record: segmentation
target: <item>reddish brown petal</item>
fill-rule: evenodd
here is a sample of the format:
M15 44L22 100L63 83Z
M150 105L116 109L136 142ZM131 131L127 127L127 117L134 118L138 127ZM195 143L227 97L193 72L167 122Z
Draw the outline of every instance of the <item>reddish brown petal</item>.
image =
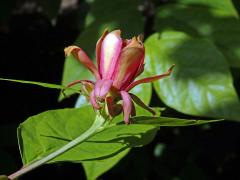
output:
M144 52L142 48L132 47L125 48L124 49L121 54L120 58L116 67L113 77L114 82L113 85L115 87L118 89L123 89L127 87L134 79L136 76L137 73L138 75L139 68L143 62Z
M141 79L134 82L129 85L125 90L126 91L128 91L135 87L137 85L143 83L147 83L155 81L163 78L170 75L172 71L175 66L175 64L173 64L168 70L166 73L159 75L151 77Z
M128 124L130 123L129 118L131 114L132 110L132 101L130 96L127 92L123 91L120 92L122 97L123 102L123 106L124 120L125 123Z
M96 67L84 51L80 48L76 46L70 46L64 49L66 57L67 56L69 56L71 54L81 63L86 67L93 73L96 78L96 79L100 79L100 76Z
M122 112L122 106L120 104L116 104L114 101L113 97L112 96L108 96L107 98L106 96L106 101L107 109L109 114L112 118L118 115Z
M77 80L67 85L67 87L62 90L63 95L64 93L64 91L69 88L77 84L81 84L86 87L88 94L93 90L94 82L89 80Z
M145 50L143 44L140 39L140 35L138 38L134 37L129 41L128 39L128 44L123 48L113 76L114 82L114 86L119 89L123 89L127 87L143 70L144 64L143 66L144 60Z

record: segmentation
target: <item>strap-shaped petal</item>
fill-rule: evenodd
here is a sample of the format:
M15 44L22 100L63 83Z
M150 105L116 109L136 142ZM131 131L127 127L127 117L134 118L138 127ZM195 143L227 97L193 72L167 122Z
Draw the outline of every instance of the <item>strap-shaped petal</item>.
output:
M95 97L96 97L98 101L103 101L109 92L109 91L112 86L113 82L112 80L101 79L97 81L94 88Z
M101 75L102 79L111 79L112 76L114 71L115 71L115 67L117 63L121 51L122 45L122 40L120 36L121 32L120 30L116 30L106 35L102 42L101 47L101 51L99 63L99 71Z
M114 84L112 85L118 89L122 90L128 86L134 79L138 73L139 66L141 66L142 60L144 55L144 51L140 48L131 47L131 48L124 49L121 54L121 56L115 70L113 78L114 80Z
M129 118L132 112L132 108L133 104L131 98L131 97L127 92L123 91L119 92L121 93L121 96L123 101L123 105L124 121L127 125L128 124L130 123Z
M97 80L100 79L100 76L96 67L94 64L84 51L80 48L76 46L70 46L64 49L66 57L67 56L69 56L71 54L81 63L91 71L94 75Z
M147 83L155 81L163 78L170 75L171 74L173 69L175 66L175 64L173 64L168 70L166 73L159 75L146 78L141 79L131 83L126 89L123 90L128 91L130 90L139 84L143 83Z
M123 48L114 73L113 77L114 81L113 86L117 88L118 89L123 90L136 78L137 74L140 74L143 69L143 65L144 57L145 52L143 44L135 37L133 37L130 42L127 46Z
M73 86L77 84L82 84L86 90L84 93L88 95L92 91L94 86L94 82L90 80L77 80L69 84L61 91L63 94L63 96L64 94L65 96L64 91Z
M105 29L102 35L97 42L96 47L96 58L98 66L99 71L100 69L100 65L101 51L102 43L107 34L109 33L107 29ZM102 78L102 75L100 71L99 72L99 73Z
M153 109L148 106L139 98L135 95L131 93L129 93L133 101L137 104L144 109L148 111L154 115L156 115L156 113Z

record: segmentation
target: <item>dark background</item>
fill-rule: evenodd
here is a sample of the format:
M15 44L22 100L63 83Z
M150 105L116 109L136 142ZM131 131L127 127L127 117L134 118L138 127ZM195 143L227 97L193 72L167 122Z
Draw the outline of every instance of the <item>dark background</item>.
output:
M100 179L141 179L186 180L235 179L240 179L239 170L239 165L240 140L239 136L240 124L235 122L222 122L209 125L195 127L173 128L162 128L152 143L142 148L135 148L116 166L111 170L103 175ZM85 15L89 7L87 2L79 0L77 5L68 7L60 12L55 20L50 20L49 16L44 12L38 10L38 5L26 6L24 0L6 1L0 0L0 7L10 7L1 11L0 32L0 77L44 82L60 84L62 75L64 60L64 56L63 49L74 42L78 35L82 30ZM47 89L30 85L26 85L0 81L0 88L1 107L0 112L0 174L8 174L14 172L22 166L17 144L16 131L18 124L22 122L30 116L37 114L46 110L67 107L73 107L77 96L73 96L59 103L57 100L59 93L57 90ZM45 165L19 178L24 180L37 179L86 179L81 164L65 163L57 164ZM153 30L151 26L154 16L151 12L151 8L147 2L142 3L147 7L141 14L145 17L145 36L147 37ZM164 115L168 115L180 117L190 117L176 112L169 108ZM158 105L161 103L154 93L151 103L153 105ZM152 1L151 6L158 6L168 1ZM160 155L155 152L159 147ZM11 5L6 6L6 2Z

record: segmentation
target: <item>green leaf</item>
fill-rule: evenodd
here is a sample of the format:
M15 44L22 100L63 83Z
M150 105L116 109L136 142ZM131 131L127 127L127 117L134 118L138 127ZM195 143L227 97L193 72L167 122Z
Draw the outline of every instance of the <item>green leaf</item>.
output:
M112 157L101 160L91 161L85 161L82 163L88 180L94 180L117 164L123 157L125 157L130 150L131 149L127 149L123 151Z
M150 142L151 142L160 126L179 126L196 125L206 123L208 121L197 121L189 120L191 121L168 118L155 118L151 116L145 117L134 117L135 124L127 125L113 121L109 124L101 131L92 136L84 142L75 146L71 149L49 161L48 163L63 161L82 162L87 163L88 175L91 178L98 176L110 168L115 164L126 154L128 149L134 147L140 147ZM22 158L24 165L30 164L32 162L39 160L56 151L81 135L92 126L95 118L95 114L92 107L86 106L85 107L72 109L50 110L29 118L18 127L18 140ZM99 164L104 164L104 167L99 169L97 168ZM122 115L118 117L122 119Z
M179 4L170 5L166 5L158 8L155 21L155 27L158 31L162 32L167 29L168 30L170 29L179 31L183 31L194 36L198 36L211 39L221 51L225 56L231 66L236 67L240 67L240 24L237 12L236 11L230 0L216 0L212 1L200 0L192 1L194 0L181 0Z
M35 85L40 86L46 88L57 89L62 90L66 88L66 86L54 84L40 82L30 81L22 80L10 79L4 78L0 78L0 81L6 81L19 83L26 84ZM73 92L78 93L80 92L76 89L72 88L67 88L68 91L72 91Z
M139 116L137 117L131 118L135 125L136 124L149 124L159 126L159 127L164 126L174 126L172 127L179 126L185 126L198 125L210 123L222 121L223 120L199 120L181 119L177 118L161 117L142 116Z
M160 34L155 34L148 38L147 42L145 43L147 55L146 56L147 63L149 63L151 67L151 73L153 74L166 72L166 70L173 64L177 64L171 76L159 81L155 82L154 85L157 93L164 103L180 112L192 115L211 117L218 118L223 118L235 120L240 120L240 105L237 94L233 86L233 82L229 68L224 57L210 41L203 39L192 38L183 33L167 31L159 35Z
M59 89L64 89L65 87L61 85L52 84L48 83L37 82L33 81L17 80L14 79L0 78L1 81L5 81L14 82L26 84L36 85L48 88Z
M91 8L87 16L87 21L85 29L78 37L74 44L80 47L94 60L95 58L95 46L97 41L100 37L104 29L107 28L110 30L117 29L121 29L123 38L130 38L139 34L143 32L143 19L140 13L137 9L140 2L139 0L130 0L132 1L124 0L117 0L113 1L105 0L96 0L91 4ZM86 68L85 68L78 62L72 57L66 58L64 68L62 80L62 84L66 85L76 80L81 79L92 79L93 77ZM71 91L68 95L72 95ZM62 99L63 97L59 98ZM131 16L128 15L131 14Z
M233 14L233 15L237 15L237 13L233 5L232 0L210 0L212 1L206 0L179 0L177 1L181 4L190 5L206 7L218 9L226 11Z
M41 158L62 147L72 140L79 136L89 128L95 118L95 114L91 106L74 109L51 110L29 118L18 127L18 137L23 163L26 164ZM67 152L52 160L51 162L64 161L71 161L75 162L109 158L129 148L142 146L148 143L153 139L158 128L151 125L146 125L134 124L128 126L124 124L116 125L112 124L102 132L100 132Z

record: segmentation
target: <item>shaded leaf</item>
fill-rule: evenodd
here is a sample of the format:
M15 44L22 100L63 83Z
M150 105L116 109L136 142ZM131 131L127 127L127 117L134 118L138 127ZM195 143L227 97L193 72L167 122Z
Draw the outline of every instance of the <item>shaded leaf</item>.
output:
M94 180L117 164L122 158L126 156L130 149L127 149L123 151L112 157L101 160L91 161L85 161L82 163L88 180Z
M177 1L181 4L190 5L206 7L217 9L223 10L232 14L233 15L237 15L237 13L233 5L232 0L220 0L222 1L216 0L210 0L212 1L206 0L179 0Z
M216 0L212 1L199 0L195 1L191 0L181 0L179 4L162 6L157 9L157 13L155 21L155 28L159 31L163 31L167 29L182 31L186 32L194 36L199 36L211 39L221 51L225 56L231 66L236 67L240 67L240 36L239 38L240 30L240 22L236 11L230 0L226 0L220 1Z

